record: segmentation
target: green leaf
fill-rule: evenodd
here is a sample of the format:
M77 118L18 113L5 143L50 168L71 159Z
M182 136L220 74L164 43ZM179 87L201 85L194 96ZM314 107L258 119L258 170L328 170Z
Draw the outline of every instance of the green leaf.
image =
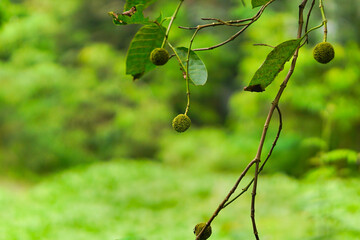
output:
M165 34L166 29L155 24L150 24L141 27L134 37L131 43L127 54L126 63L126 74L132 75L136 79L140 77L145 73L157 67L151 62L149 58L151 51L155 48L161 47Z
M245 91L260 92L264 91L267 86L271 84L280 71L282 71L285 63L290 60L296 49L299 45L301 40L299 39L292 39L294 40L289 40L280 44L273 49L268 55L266 59L259 69L257 70L248 86L244 88Z
M124 11L128 11L132 7L137 5L140 4L144 5L144 8L148 7L148 6L156 1L157 0L127 0L125 5L124 7Z
M251 3L252 3L252 7L254 8L264 5L270 1L271 0L252 0Z
M203 62L194 51L190 50L189 69L189 76L194 85L203 85L205 84L207 80L208 74L205 64ZM188 48L184 47L179 47L175 49L180 58L184 66L186 67L186 63L188 51Z
M113 17L113 20L114 24L118 25L135 24L147 24L149 23L149 19L148 18L144 18L143 12L144 8L144 5L140 4L135 6L129 10L121 14L116 14L112 12L108 13Z

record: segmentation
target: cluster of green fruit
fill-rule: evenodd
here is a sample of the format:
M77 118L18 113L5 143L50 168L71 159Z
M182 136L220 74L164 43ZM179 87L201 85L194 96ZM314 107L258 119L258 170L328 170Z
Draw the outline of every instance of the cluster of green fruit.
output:
M163 48L155 48L150 54L150 60L154 65L159 66L163 65L167 63L169 59L169 54L167 50ZM173 119L172 123L172 127L178 132L184 132L190 127L191 123L191 119L185 114L179 114Z
M335 54L334 48L330 43L326 42L321 42L314 47L313 54L314 59L320 63L325 64L330 62L334 58ZM150 55L150 60L154 65L159 66L163 65L167 63L169 59L169 54L167 50L163 48L155 48ZM172 123L172 127L178 132L185 132L191 125L191 119L185 114L179 114L173 119Z

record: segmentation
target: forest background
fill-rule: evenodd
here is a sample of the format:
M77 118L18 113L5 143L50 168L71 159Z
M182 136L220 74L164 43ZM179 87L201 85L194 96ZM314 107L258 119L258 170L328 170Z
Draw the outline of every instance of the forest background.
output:
M132 38L140 26L115 26L106 12L113 11L121 12L125 1L68 0L58 1L30 0L0 0L0 239L77 239L119 239L123 240L190 239L196 223L207 219L245 166L254 157L268 109L286 71L281 72L276 81L261 94L242 91L272 48L252 44L263 43L274 46L296 36L298 3L294 1L277 1L269 7L261 18L242 35L230 44L215 50L198 53L207 66L209 74L208 84L201 87L192 86L191 127L186 133L178 134L171 127L171 120L185 108L185 85L175 61L154 70L135 82L125 74L126 50ZM312 34L308 45L301 49L295 72L280 103L284 122L282 133L274 152L259 181L257 218L262 239L360 239L360 92L360 1L347 0L345 4L332 0L325 0L329 24L328 41L334 45L336 56L330 64L322 65L312 59L312 47L323 39L321 30ZM254 15L254 11L247 0L244 7L241 0L186 0L176 20L175 25L194 26L201 23L200 17L217 17L223 19L239 19ZM249 205L250 194L230 207L233 211L225 211L213 224L213 239L252 239ZM232 35L234 28L223 28L201 32L193 47L206 47L217 43ZM144 13L154 20L161 13L170 17L178 1L159 0ZM171 34L175 46L185 46L192 33L174 27ZM276 120L270 127L264 150L269 150L277 129ZM322 19L317 8L310 24L317 25Z

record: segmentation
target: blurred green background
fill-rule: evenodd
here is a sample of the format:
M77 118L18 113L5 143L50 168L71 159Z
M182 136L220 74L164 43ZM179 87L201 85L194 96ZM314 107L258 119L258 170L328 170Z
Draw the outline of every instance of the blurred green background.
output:
M298 5L301 1L277 1L269 7L259 21L233 42L221 48L199 54L206 64L209 72L208 83L202 87L192 87L190 116L193 124L186 133L178 134L171 127L172 118L184 110L186 103L185 83L174 59L135 82L125 74L125 60L127 48L139 26L115 26L106 12L112 11L121 12L125 1L113 0L65 0L61 1L39 0L0 0L0 239L9 240L47 239L176 240L193 238L192 230L196 223L207 220L231 187L242 170L255 155L263 125L270 105L288 68L287 65L274 83L261 94L242 91L271 49L253 43L275 45L296 36ZM323 39L321 30L311 34L309 44L301 49L298 64L280 103L284 122L282 134L273 154L260 179L258 193L257 216L261 239L333 239L360 240L360 87L360 1L347 0L345 4L332 0L325 1L329 25L328 41L335 46L336 58L325 66L312 60L312 47ZM239 0L186 0L174 25L193 26L202 23L200 17L215 17L223 19L239 19L255 15L247 0L245 8ZM213 239L253 239L250 217L250 193L223 211L213 224ZM199 33L193 47L206 47L224 40L238 29L231 28L212 28ZM166 17L171 15L179 1L159 0L144 13L153 20L162 12ZM186 46L192 33L174 27L169 39L175 46ZM265 144L264 155L270 148L277 131L278 119L275 115ZM322 19L316 5L310 26L318 25Z

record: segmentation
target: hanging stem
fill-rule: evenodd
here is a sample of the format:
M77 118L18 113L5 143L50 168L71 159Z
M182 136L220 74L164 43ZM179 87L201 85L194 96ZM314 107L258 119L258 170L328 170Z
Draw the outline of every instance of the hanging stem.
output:
M167 42L168 44L168 45L173 51L180 65L182 70L185 72L186 79L186 88L187 100L187 104L185 112L185 116L188 113L190 105L190 95L189 76L188 72L189 66L189 52L191 51L188 51L188 57L186 63L186 68L184 65L181 60L181 59L173 46L167 41L169 36L170 31L174 21L181 7L184 0L180 0L180 1L171 18L170 22L166 31L164 39L162 44L161 47L162 48L164 47ZM190 41L190 45L189 50L191 47L192 41L196 34L194 34L194 35L191 42Z
M187 54L186 65L186 82L187 100L187 104L185 112L185 114L186 116L188 112L190 107L190 80L189 71L190 55L193 42L197 34L200 29L198 28L197 28L192 37L190 40L190 41Z
M169 35L171 28L176 17L180 9L182 4L184 1L185 0L180 0L180 1L172 16L166 32L165 35L165 37L161 46L162 49L165 45Z
M189 85L188 69L186 72L186 91L187 99L187 103L185 111L185 113L183 114L187 115L190 107L190 85L189 87L190 83Z
M166 41L166 42L170 48L171 48L174 53L174 54L180 65L184 72L185 70L186 72L186 69L180 58L180 57L176 51L174 46L168 41ZM159 24L161 23L155 22L160 29L162 29L161 25Z
M185 74L187 70L186 68L182 62L180 57L173 46L170 42L167 42L168 46L172 49L175 55L175 56L177 59L181 67L185 72Z
M327 19L326 19L324 7L323 0L319 0L320 4L319 3L319 7L321 11L322 19L324 27L324 42L328 41L327 40L327 31L328 33L327 24Z

